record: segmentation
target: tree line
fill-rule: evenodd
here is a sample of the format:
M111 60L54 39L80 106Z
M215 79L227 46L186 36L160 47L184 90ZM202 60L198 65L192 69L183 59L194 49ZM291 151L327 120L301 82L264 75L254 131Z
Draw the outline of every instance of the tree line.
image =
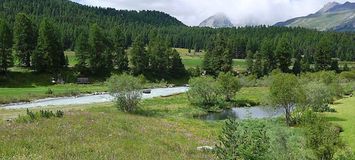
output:
M138 36L133 42L132 48L130 50L130 54L128 54L128 47L125 43L125 38L120 27L114 27L114 34L106 34L98 24L95 23L90 26L90 31L83 30L77 38L75 50L77 63L75 69L82 75L107 75L113 72L131 72L136 75L142 74L148 77L157 78L171 78L185 76L186 72L179 54L176 50L171 48L167 40L161 35L152 35L148 45L144 44L144 36ZM20 13L16 16L13 29L10 28L5 21L0 21L1 55L1 71L6 72L8 68L14 65L14 59L18 60L18 65L32 69L38 72L43 72L57 74L66 69L68 65L68 59L64 54L64 48L61 40L62 38L59 30L56 24L52 21L46 18L43 19L37 30L33 22L26 14Z
M135 11L117 10L110 8L93 7L82 5L66 0L5 0L0 2L0 16L7 20L10 26L14 25L16 14L21 12L25 13L33 20L34 24L40 24L41 20L45 17L51 18L57 25L61 35L64 48L74 50L76 45L77 39L83 30L89 31L91 24L96 23L101 26L104 33L110 35L114 34L115 30L113 26L119 26L124 36L125 46L127 47L132 45L134 39L139 36L143 36L145 45L149 43L149 37L154 34L163 34L172 47L193 49L197 51L205 49L206 50L215 35L222 34L231 43L230 48L234 58L247 58L247 52L250 51L254 54L262 51L263 42L267 41L275 49L280 38L287 37L292 51L290 54L295 59L300 53L310 62L315 59L315 51L320 39L325 36L333 43L330 46L332 58L338 58L341 60L355 60L354 33L319 32L315 30L300 28L274 27L268 26L253 26L247 27L218 29L194 27L188 27L176 19L164 13L155 11Z

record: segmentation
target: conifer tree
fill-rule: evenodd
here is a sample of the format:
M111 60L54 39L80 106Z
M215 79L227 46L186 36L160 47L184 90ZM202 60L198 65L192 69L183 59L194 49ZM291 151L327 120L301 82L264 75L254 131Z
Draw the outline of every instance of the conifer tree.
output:
M280 38L277 45L275 52L276 58L279 64L278 64L281 71L286 73L289 72L289 67L291 64L292 52L291 48L292 48L287 37L283 36L285 37Z
M323 36L320 40L319 44L316 46L315 55L315 68L317 71L324 70L329 70L331 66L331 56L333 52L332 47L332 43L328 36Z
M125 38L122 32L119 28L116 28L114 32L113 43L114 47L114 51L113 55L114 65L119 72L122 72L128 70L128 58L127 54L125 50Z
M60 71L64 68L66 64L65 60L64 51L62 45L61 38L59 32L54 25L54 24L47 19L43 19L41 23L39 31L38 43L35 51L32 57L32 61L33 67L36 71L42 72L46 71L54 73L58 73Z
M180 56L176 49L172 49L170 55L170 59L169 57L171 64L169 70L169 71L171 75L171 77L176 78L178 78L186 76L186 70L183 64Z
M76 66L80 72L85 72L85 71L88 66L88 60L90 52L90 48L88 42L88 36L86 32L82 31L76 41L75 52L75 54L77 62Z
M110 51L108 47L107 46L107 41L105 38L101 28L96 24L92 24L90 28L89 39L90 52L89 57L89 67L93 74L107 74L111 72L112 68L112 56Z
M31 20L27 15L23 13L20 13L16 15L14 26L14 50L15 54L19 60L20 64L21 65L25 65L26 67L30 67L31 63L31 56L35 49L36 45L36 41L37 37L36 33L37 33L35 28L34 25Z
M12 66L13 64L12 49L11 51L12 45L12 38L11 31L9 27L4 20L0 20L0 73L4 73L7 72L8 68Z
M262 57L261 53L257 52L256 52L255 56L254 54L255 60L253 67L253 75L254 73L257 77L258 78L264 77L263 76L263 68Z
M145 74L146 71L149 66L149 60L146 49L145 48L143 36L140 35L134 40L131 51L131 57L130 61L132 65L132 69L134 74L136 75Z

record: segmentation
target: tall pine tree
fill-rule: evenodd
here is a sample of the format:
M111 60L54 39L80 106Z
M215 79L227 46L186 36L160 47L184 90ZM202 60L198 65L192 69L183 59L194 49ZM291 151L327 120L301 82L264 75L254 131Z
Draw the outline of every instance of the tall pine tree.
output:
M127 54L125 50L125 38L122 32L119 28L115 28L113 40L114 49L113 58L114 62L113 62L115 67L116 67L119 72L127 71L128 69L128 58Z
M65 67L66 63L65 57L60 34L59 31L51 21L47 19L43 19L40 26L39 31L38 43L35 51L32 57L32 61L33 67L36 71L42 72L47 71L45 72L57 73L59 72Z
M14 27L14 50L18 59L19 59L20 65L24 65L28 67L30 67L31 63L31 56L35 49L36 45L36 41L37 37L36 33L37 33L35 28L34 25L31 20L27 15L23 13L20 13L16 15Z
M323 36L320 41L318 45L316 46L315 57L315 68L317 71L324 70L329 70L331 67L331 60L333 52L332 45L333 45L332 42L328 36Z
M12 48L12 36L11 31L7 24L2 20L0 20L0 73L6 73L8 68L12 66L13 65Z
M292 61L291 62L292 54L292 48L287 37L284 36L279 39L275 52L275 55L278 62L279 67L281 70L281 71L286 73L289 72L289 66L291 65Z
M131 59L130 61L132 66L133 74L137 75L144 74L145 74L149 65L149 60L146 49L145 48L143 36L140 35L134 40L131 51L130 50Z
M86 72L88 65L88 61L90 49L88 42L88 35L86 32L82 31L76 41L75 50L75 54L77 62L76 67L79 71L80 72L83 74L83 72Z
M89 63L89 67L93 74L107 74L111 72L112 68L112 56L110 51L108 47L107 46L107 40L106 40L101 28L96 24L92 24L90 28L89 41L90 50Z

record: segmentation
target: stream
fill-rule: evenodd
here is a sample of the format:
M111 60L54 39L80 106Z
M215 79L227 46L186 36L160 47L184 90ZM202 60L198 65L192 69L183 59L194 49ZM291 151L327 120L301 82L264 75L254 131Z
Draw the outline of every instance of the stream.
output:
M27 103L16 103L10 104L0 105L0 109L15 109L34 108L38 107L55 106L75 105L79 105L97 103L109 102L115 99L108 93L104 93L106 94L94 95L82 95L78 97L68 97L50 98L42 99ZM144 99L148 99L157 97L168 96L176 94L184 93L188 91L188 87L174 87L172 88L159 88L151 89L151 93L149 94L143 94L142 98Z

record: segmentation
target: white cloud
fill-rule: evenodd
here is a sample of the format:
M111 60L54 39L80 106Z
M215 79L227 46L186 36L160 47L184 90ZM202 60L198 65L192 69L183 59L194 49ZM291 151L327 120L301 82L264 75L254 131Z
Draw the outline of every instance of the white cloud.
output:
M206 18L216 13L222 12L229 16L233 23L237 25L260 24L272 25L277 22L286 20L292 18L307 15L315 12L320 9L323 5L333 0L72 0L80 3L95 6L109 7L118 9L139 10L156 10L165 12L177 18L188 25L197 25ZM337 0L341 3L345 2L347 0ZM355 0L350 0L354 2Z

